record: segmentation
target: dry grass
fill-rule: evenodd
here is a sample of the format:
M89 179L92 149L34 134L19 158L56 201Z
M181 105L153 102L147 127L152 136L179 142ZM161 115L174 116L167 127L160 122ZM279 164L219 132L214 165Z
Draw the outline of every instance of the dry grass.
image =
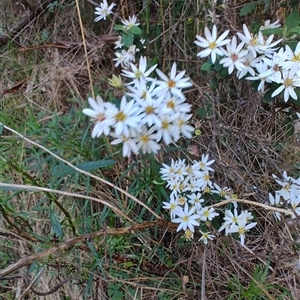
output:
M7 93L1 100L1 120L31 140L25 141L6 129L2 136L1 181L47 188L73 194L35 192L31 191L3 192L0 216L0 274L11 278L0 277L0 299L110 299L108 291L116 287L126 299L200 299L203 282L207 299L226 299L240 287L247 288L252 281L262 290L261 297L244 299L300 299L299 274L295 266L299 265L298 237L299 221L276 223L270 212L260 207L243 206L256 214L258 224L247 239L247 246L243 247L231 237L220 236L207 246L197 243L184 243L171 224L163 222L146 226L159 212L146 211L134 196L154 211L159 203L155 189L143 176L141 185L133 186L134 179L145 173L151 167L144 161L119 159L113 149L88 143L95 154L89 154L80 143L74 144L68 142L73 135L63 127L56 145L43 127L56 117L70 116L70 123L81 135L86 129L84 122L80 123L76 113L86 106L86 99L91 90L76 7L72 4L66 9L55 8L52 14L47 8L7 44L2 45L0 68L2 75L0 85L1 94L26 79L24 84L13 93ZM162 27L160 37L151 39L147 54L157 56L161 69L166 70L176 60L196 84L186 95L195 110L205 107L208 114L201 118L195 114L193 124L201 129L202 134L189 141L182 141L179 146L185 149L195 145L200 154L208 152L215 160L215 181L221 185L230 187L242 199L265 204L269 192L277 189L271 176L287 170L296 176L295 163L299 162L299 141L296 136L286 137L287 128L282 126L284 115L272 105L262 105L261 96L253 92L248 83L234 79L219 81L216 91L212 91L207 80L198 71L201 64L195 55L196 48L189 42L205 21L202 15L195 17L198 1L187 1L178 10L179 1L151 1L151 16L148 24ZM107 78L119 70L114 68L111 26L93 24L93 6L85 0L81 7L90 68L94 85L103 92L108 90ZM118 162L112 167L97 171L94 178L83 173L74 181L68 181L69 175L58 184L53 181L53 167L59 170L65 166L51 159L38 163L48 155L44 150L40 156L36 146L29 141L34 141L57 154L73 165L97 157L115 158ZM229 1L226 10L216 9L215 13L223 15L217 19L218 27L237 31L245 20L238 16L239 9L248 1L235 5L237 1ZM28 16L30 8L25 1L2 1L3 13L9 29L17 23L22 16ZM64 234L62 239L54 235L50 219L50 211L45 208L59 202L65 210L57 209L57 216L64 225ZM141 10L142 3L128 0L118 4L118 12L122 17ZM165 158L187 155L194 160L198 156L177 151L158 155L155 159L162 163ZM7 268L29 257L34 259L11 273L3 273ZM74 238L97 231L99 236L75 243ZM259 267L265 272L265 280L254 276ZM35 125L40 136L31 135ZM107 205L114 207L114 215L106 209ZM73 1L58 1L66 7ZM38 254L52 252L38 260ZM43 270L35 282L36 270ZM52 45L30 48L45 43ZM196 18L190 26L188 18ZM112 183L123 190L117 192ZM236 277L239 287L232 285ZM290 292L280 298L285 289ZM46 296L35 292L49 292ZM142 227L131 227L137 222ZM277 144L284 148L278 152ZM108 231L103 233L103 223ZM129 190L132 195L125 194Z

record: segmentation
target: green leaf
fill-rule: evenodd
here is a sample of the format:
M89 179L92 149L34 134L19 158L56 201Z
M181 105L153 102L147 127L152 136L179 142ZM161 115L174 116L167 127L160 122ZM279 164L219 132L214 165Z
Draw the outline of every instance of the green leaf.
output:
M216 90L217 88L217 79L215 75L214 77L212 77L209 81L210 86L212 90Z
M287 118L282 124L283 128L284 126L286 131L284 135L288 137L293 135L295 131L294 125L291 119L292 118Z
M132 33L128 32L129 33L124 34L122 37L121 43L125 45L127 47L129 47L133 45L134 35Z
M124 294L121 288L121 285L117 283L110 283L108 286L108 296L113 300L123 299L124 295Z
M221 65L219 59L217 59L214 65L214 70L218 72L222 69L224 68L222 64Z
M50 221L52 225L54 232L58 237L62 237L63 235L63 231L60 223L58 219L57 215L54 210L54 206L52 203L50 210Z
M275 148L277 151L283 151L284 150L284 146L283 148L282 143L281 145L280 143L276 145Z
M200 69L203 71L207 71L211 68L212 64L208 62L205 62L201 67Z
M286 19L285 25L286 25L288 31L292 30L294 28L299 26L299 14L298 10L293 10Z
M255 34L257 34L259 31L261 24L255 21L254 21L252 22L251 23L249 27L250 31L251 32Z
M264 14L268 13L269 12L270 12L272 1L273 0L263 0L263 1L265 5L264 10Z
M141 35L142 33L141 27L140 29L138 26L133 26L127 31L135 35Z
M263 98L263 102L265 103L269 103L273 101L274 101L274 97L271 97L272 93L276 90L275 89L271 89L269 90L264 94Z
M240 11L240 16L244 16L249 14L254 11L258 3L257 2L255 3L250 3L245 5Z
M93 170L106 167L111 166L115 164L115 160L107 160L103 159L105 160L93 161L77 164L76 167L80 169L88 172ZM77 173L77 172L75 169L68 166L64 169L64 170L58 173L53 173L54 176L63 177Z
M275 34L281 36L283 36L283 29L281 28L270 28L272 29L267 29L260 31L262 32L264 36L270 36L271 34Z
M115 31L119 31L126 32L127 31L125 27L122 25L115 25L114 28Z
M292 33L295 34L300 35L300 26L295 26L297 27L292 28L288 31L288 35Z

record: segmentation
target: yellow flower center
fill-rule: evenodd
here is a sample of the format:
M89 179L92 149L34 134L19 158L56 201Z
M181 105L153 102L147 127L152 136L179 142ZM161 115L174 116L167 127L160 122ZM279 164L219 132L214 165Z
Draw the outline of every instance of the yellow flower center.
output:
M209 44L209 48L213 50L216 48L216 42L214 41Z
M185 237L187 240L191 240L193 238L193 234L188 228L185 232Z
M283 84L287 87L293 86L293 80L288 78L289 79L284 80Z
M171 99L171 100L167 102L167 107L173 109L175 108L175 104L173 99Z
M167 121L163 121L162 123L162 127L163 129L167 129L169 127L169 123Z
M182 183L179 184L179 189L182 190L185 188L185 185Z
M178 203L181 205L185 204L186 202L186 198L185 197L181 197L178 199Z
M298 61L299 63L300 59L300 52L298 55L294 55L294 57L292 59L293 62L297 62Z
M249 45L254 46L255 46L259 43L257 43L257 39L256 38L252 38L249 42Z
M175 209L177 205L174 203L172 203L170 207L170 210L174 210Z
M142 134L141 139L143 143L147 143L149 140L149 136L147 135L143 135Z
M207 209L203 214L204 216L208 218L210 214L210 213Z
M147 115L155 113L154 112L154 108L151 106L147 106L145 109L145 111Z
M126 119L126 115L121 111L117 113L115 117L116 121L119 122L124 122Z
M223 189L220 193L220 196L224 197L229 194L228 193L228 192L224 190Z
M145 91L143 91L141 97L142 98L145 100L147 95L147 92Z
M205 193L211 194L209 193L211 193L211 189L208 187L207 187L202 191Z
M189 216L185 216L181 219L185 222L188 222L189 220Z
M245 233L245 228L243 227L241 228L239 228L239 233L240 235L244 235Z
M142 77L142 72L141 72L138 70L134 73L136 78L139 79L140 79L141 75Z
M168 80L167 85L168 85L168 89L169 87L170 89L175 87L176 83L176 82L172 80Z
M210 179L210 177L207 173L204 177L205 182L206 181L209 181Z

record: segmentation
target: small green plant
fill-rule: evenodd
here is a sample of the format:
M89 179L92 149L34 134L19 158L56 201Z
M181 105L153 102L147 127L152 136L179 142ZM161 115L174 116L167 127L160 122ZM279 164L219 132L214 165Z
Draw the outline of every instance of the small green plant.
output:
M275 285L268 283L268 279L267 277L269 270L269 263L265 266L257 266L253 273L252 278L250 282L247 287L244 287L240 281L236 276L231 277L230 281L228 284L228 289L229 287L232 293L228 300L240 299L238 300L266 300L270 299L270 294L272 294L272 290L279 288L282 292L281 295L276 297L276 299L285 299L286 296L290 297L290 293L289 293L288 289L283 289Z

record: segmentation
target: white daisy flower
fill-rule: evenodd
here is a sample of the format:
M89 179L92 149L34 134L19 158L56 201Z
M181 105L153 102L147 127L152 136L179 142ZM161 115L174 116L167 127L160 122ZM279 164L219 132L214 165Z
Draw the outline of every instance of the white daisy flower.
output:
M191 232L194 232L194 226L199 226L199 222L196 220L199 219L199 215L195 214L195 209L193 206L190 210L188 204L186 203L184 207L184 208L179 207L178 212L177 210L176 215L179 217L171 220L173 221L171 222L178 223L179 223L179 225L177 229L177 232L181 230L182 228L184 231L188 228Z
M155 81L158 86L155 90L156 91L158 96L165 95L166 92L169 91L174 95L180 98L185 98L181 90L184 88L191 87L192 83L189 78L183 78L183 75L184 77L186 71L182 71L177 74L176 75L177 64L174 62L172 66L171 71L168 78L161 70L157 69L155 70L157 74L162 80Z
M199 35L195 35L197 40L193 42L198 46L202 48L207 48L204 50L200 52L196 55L202 58L210 55L212 63L215 63L217 55L222 56L223 56L223 53L221 49L221 46L223 46L230 42L230 39L225 39L229 33L229 30L226 30L218 39L217 36L217 29L216 25L213 25L212 32L206 27L205 26L204 32L205 38L204 38Z
M106 17L112 13L112 11L113 7L117 4L113 3L109 6L108 5L107 0L103 0L103 1L104 2L100 3L100 7L96 7L95 10L95 14L99 16L95 18L94 22L97 22L103 19L104 20L106 20Z

